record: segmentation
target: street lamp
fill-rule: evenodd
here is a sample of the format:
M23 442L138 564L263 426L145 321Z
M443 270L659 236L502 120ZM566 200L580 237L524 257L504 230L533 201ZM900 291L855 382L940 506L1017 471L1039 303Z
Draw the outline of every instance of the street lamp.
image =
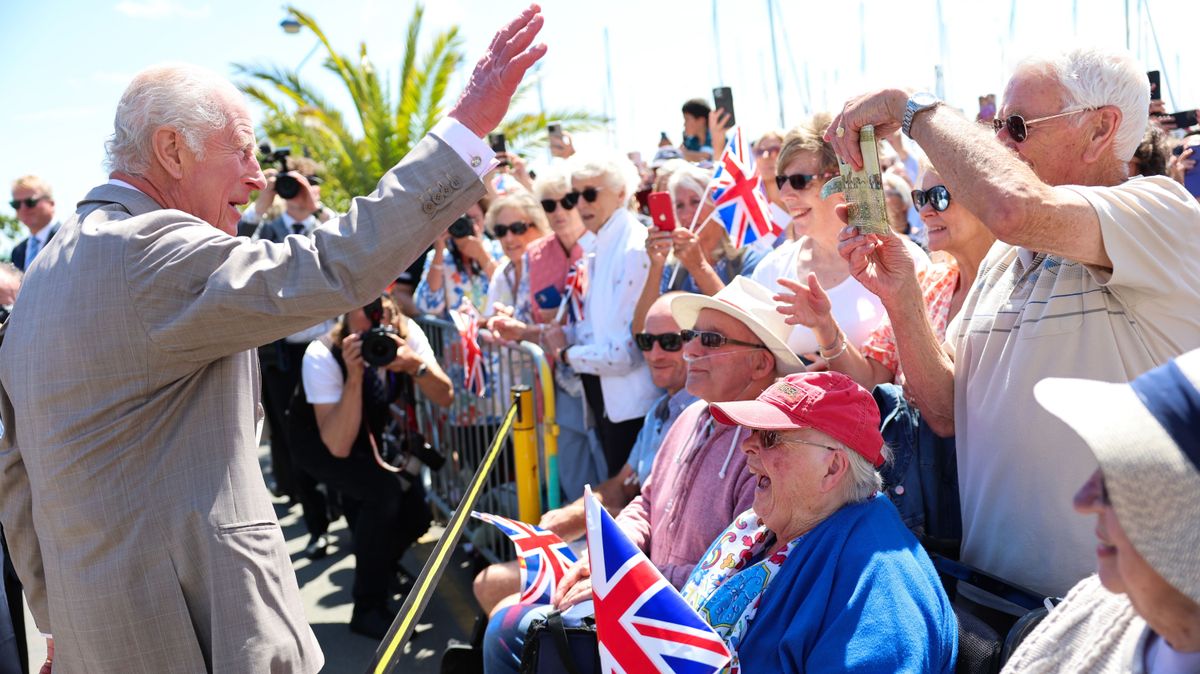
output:
M301 23L293 16L290 14L278 23L280 27L285 33L292 35L297 34L301 31L302 27ZM298 73L312 56L313 56L322 43L319 37L316 42L295 68L295 72Z

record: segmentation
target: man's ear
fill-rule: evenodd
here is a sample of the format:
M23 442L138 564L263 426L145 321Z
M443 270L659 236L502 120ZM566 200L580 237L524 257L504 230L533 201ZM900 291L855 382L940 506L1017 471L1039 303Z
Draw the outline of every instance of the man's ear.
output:
M1112 152L1112 145L1123 118L1120 108L1114 105L1101 106L1097 111L1096 121L1092 123L1090 136L1082 158L1087 163L1092 163L1107 158Z
M176 179L182 179L183 173L183 153L188 151L183 138L179 131L171 127L162 126L155 130L152 137L152 153L155 160L167 174Z

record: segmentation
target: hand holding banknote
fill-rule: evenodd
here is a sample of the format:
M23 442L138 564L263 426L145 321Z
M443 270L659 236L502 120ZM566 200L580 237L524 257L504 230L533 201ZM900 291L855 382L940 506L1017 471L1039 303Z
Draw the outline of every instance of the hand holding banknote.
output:
M846 102L840 114L836 115L824 135L825 140L831 143L837 155L855 170L863 170L864 162L859 141L859 132L862 127L869 125L874 127L875 134L880 138L886 137L900 127L911 91L902 89L886 89L853 98Z

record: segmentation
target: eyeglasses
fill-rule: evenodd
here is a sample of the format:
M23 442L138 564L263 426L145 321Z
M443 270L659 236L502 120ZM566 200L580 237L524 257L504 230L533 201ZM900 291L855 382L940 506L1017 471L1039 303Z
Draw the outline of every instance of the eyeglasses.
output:
M664 351L671 352L677 352L681 350L684 342L680 332L673 332L656 334L643 332L634 335L635 342L640 351L647 352L652 350L656 341Z
M581 196L588 203L594 203L597 199L601 190L600 188L592 187L588 187L580 191L574 191L567 195L569 197L574 197L576 204Z
M1052 115L1031 120L1026 120L1020 115L1011 115L1004 119L993 119L992 124L996 133L999 133L1002 129L1006 129L1013 140L1018 143L1024 142L1028 136L1029 126L1058 118L1092 110L1092 107L1075 110L1071 110Z
M832 451L836 451L841 448L802 440L787 440L782 438L782 432L773 430L758 430L753 432L757 435L759 442L759 446L764 449L770 449L776 446L790 444L803 444L827 449Z
M943 185L936 185L926 190L912 190L911 195L915 208L919 211L927 204L937 212L943 212L947 210L951 201L950 194L947 188Z
M799 191L804 189L811 183L819 179L829 177L831 174L826 173L817 175L813 174L800 174L778 175L774 178L778 189L782 189L785 184L789 184L795 190Z
M567 194L560 199L556 200L552 199L544 199L540 201L544 211L548 214L554 213L560 204L563 209L568 211L574 209L581 195L577 192L572 192Z
M503 238L510 232L516 236L520 236L526 233L532 225L525 222L516 222L509 224L497 224L493 225L493 230L497 239Z
M781 146L775 145L777 146L757 147L754 150L754 154L760 157L764 156L768 154L777 154L781 150Z
M684 342L689 342L698 337L702 346L706 348L718 348L726 344L732 344L764 349L768 348L764 344L748 342L729 338L717 332L709 331L698 331L685 329L680 331L680 336Z
M23 199L15 199L9 202L9 205L15 210L19 210L21 206L28 208L33 208L41 201L47 199L46 195L45 196L32 197Z
M318 176L314 175L305 176L305 177L311 186L318 186L322 184L322 179Z

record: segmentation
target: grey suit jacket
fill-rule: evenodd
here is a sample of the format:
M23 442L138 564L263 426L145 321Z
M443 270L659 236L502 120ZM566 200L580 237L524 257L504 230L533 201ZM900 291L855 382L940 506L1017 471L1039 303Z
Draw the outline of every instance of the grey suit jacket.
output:
M163 209L142 193L110 184L94 188L35 262L11 315L0 351L0 516L37 625L56 639L55 672L316 672L324 659L303 614L294 573L257 463L258 369L253 348L364 304L376 296L443 230L485 192L475 174L450 147L428 136L365 197L355 199L346 215L319 228L312 237L289 237L282 244L231 237L187 213Z

